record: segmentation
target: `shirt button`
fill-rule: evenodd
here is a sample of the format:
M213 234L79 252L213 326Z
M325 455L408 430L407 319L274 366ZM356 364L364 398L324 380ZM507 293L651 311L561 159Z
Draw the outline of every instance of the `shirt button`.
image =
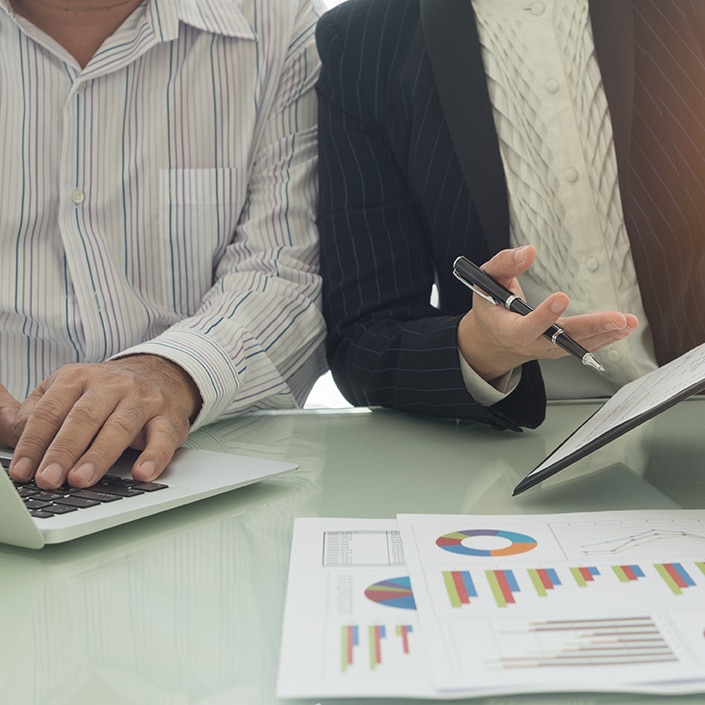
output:
M572 167L566 170L565 175L566 180L571 183L575 183L578 179L579 175L578 170Z
M559 84L557 80L553 79L548 79L545 84L545 88L549 93L554 94L558 92L559 88Z
M592 257L587 260L586 265L589 271L594 272L598 270L600 265L598 260L596 258Z
M533 2L530 9L533 15L537 16L541 15L544 11L545 7L542 2Z
M86 87L86 82L84 81L80 81L82 82L77 83L75 89L77 93L82 93L85 91Z
M610 362L615 362L615 363L620 359L620 355L619 351L612 349L607 352L607 357Z
M80 205L84 202L85 198L85 193L79 189L74 189L71 194L71 200L76 206Z

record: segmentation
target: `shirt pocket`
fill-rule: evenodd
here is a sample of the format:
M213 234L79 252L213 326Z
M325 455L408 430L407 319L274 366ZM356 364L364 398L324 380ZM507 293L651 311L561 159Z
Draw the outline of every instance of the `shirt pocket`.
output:
M204 295L213 286L215 268L232 239L247 193L247 170L243 168L218 168L214 169L182 169L162 170L160 174L160 231L164 272L163 280L165 303L169 308L182 315L192 315L198 308Z

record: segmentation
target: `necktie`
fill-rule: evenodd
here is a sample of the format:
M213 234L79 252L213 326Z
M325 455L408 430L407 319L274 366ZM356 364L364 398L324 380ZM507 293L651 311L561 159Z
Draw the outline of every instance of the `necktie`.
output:
M599 42L609 43L610 36L616 41L614 25L610 29L603 25L610 12L605 2L592 2L591 9L596 47L613 120L623 211L643 303L652 330L657 360L661 365L705 341L705 10L698 7L700 0L642 0L630 2L607 0L629 10L621 18L632 24L633 41L625 64L634 66L626 92L624 80L624 63L610 65L607 53L600 54ZM616 78L621 73L621 92Z

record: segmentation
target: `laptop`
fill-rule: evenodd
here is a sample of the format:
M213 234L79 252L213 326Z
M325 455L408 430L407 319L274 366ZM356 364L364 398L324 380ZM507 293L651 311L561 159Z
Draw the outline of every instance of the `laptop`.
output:
M64 487L48 493L32 483L15 485L6 471L11 457L10 452L0 451L0 536L0 543L38 550L47 544L61 543L241 487L296 469L298 465L287 462L184 447L177 450L168 466L155 482L141 483L132 479L130 469L136 455L129 451L113 466L99 483L90 488L83 489Z

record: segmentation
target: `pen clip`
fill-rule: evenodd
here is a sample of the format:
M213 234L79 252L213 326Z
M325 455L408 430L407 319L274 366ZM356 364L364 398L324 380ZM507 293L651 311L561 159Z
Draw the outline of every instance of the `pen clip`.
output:
M466 279L459 275L458 271L455 268L452 273L464 284L469 288L476 294L488 302L493 305L497 305L498 303L496 299L475 285L467 281Z
M497 305L498 303L496 299L474 285L469 285L469 288L476 294L493 305Z

